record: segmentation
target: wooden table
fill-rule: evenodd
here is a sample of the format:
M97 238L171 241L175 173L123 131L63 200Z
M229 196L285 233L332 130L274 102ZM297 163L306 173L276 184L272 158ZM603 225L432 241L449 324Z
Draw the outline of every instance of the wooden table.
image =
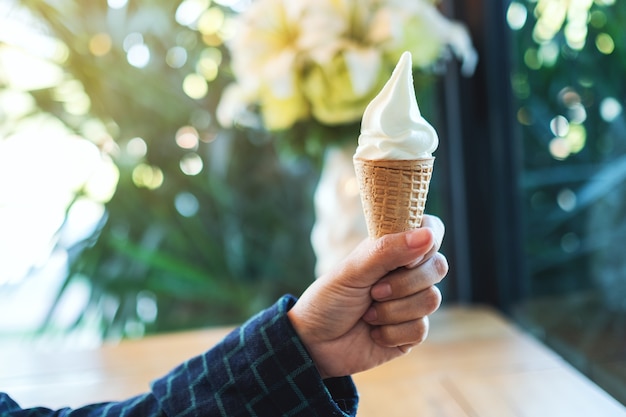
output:
M404 357L375 369L354 376L361 395L358 417L408 417L412 416L445 417L626 417L626 409L555 354L490 309L481 307L454 307L441 308L431 319L431 331L427 341ZM163 375L180 362L203 351L220 340L230 329L221 328L154 336L88 351L47 353L25 350L0 351L0 391L7 392L24 407L43 405L48 407L77 406L91 402L122 399L147 390L149 381Z

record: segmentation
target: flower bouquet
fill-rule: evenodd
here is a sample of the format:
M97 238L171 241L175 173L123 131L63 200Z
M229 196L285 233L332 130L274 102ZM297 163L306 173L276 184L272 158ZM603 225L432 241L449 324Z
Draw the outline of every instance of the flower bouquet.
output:
M440 13L433 1L425 0L256 0L235 19L234 35L228 44L231 54L235 82L226 88L218 109L218 119L224 125L252 125L277 134L283 145L310 156L319 156L327 147L345 138L354 139L358 132L358 124L366 106L384 84L403 51L412 52L414 69L435 75L442 63L454 56L462 62L461 71L466 74L472 73L477 58L466 29L462 24L450 20Z

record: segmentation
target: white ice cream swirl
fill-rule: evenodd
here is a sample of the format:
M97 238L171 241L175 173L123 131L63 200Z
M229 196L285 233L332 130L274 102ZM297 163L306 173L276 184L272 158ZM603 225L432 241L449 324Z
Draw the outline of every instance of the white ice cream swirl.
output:
M390 78L377 96L370 102L364 113L361 126L361 133L358 140L358 145L354 158L373 160L387 159L406 160L411 160L431 157L438 145L438 136L434 128L422 117L417 102L413 82L411 56L410 52L404 52Z

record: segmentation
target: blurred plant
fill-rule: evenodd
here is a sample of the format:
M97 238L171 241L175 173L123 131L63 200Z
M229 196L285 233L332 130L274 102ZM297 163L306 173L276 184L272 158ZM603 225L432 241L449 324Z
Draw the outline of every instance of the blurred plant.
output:
M626 44L623 34L623 22L626 17L626 3L608 0L557 1L542 0L510 3L507 15L508 23L514 31L515 49L513 56L519 57L512 79L512 86L519 103L517 118L522 128L525 172L523 186L526 205L526 235L530 280L537 295L566 293L571 290L602 288L607 295L605 307L626 310L623 300L626 294L626 264L619 252L626 235L621 219L626 216L625 187L626 118L623 110L626 93L623 77L626 67Z
M65 332L84 327L97 328L106 339L153 332L240 321L286 292L299 293L313 278L313 258L308 237L313 219L310 195L317 173L306 160L279 161L269 137L264 132L222 129L214 120L215 107L224 86L230 82L228 54L222 43L229 36L233 9L224 2L212 3L207 0L161 1L60 1L24 0L12 6L14 16L24 20L32 30L54 43L62 53L39 60L55 67L59 77L49 85L22 88L36 103L31 114L45 114L58 120L73 134L97 144L102 155L113 159L120 177L94 233L72 244L60 238L72 222L72 204L68 204L66 220L51 242L70 257L67 278L46 323L45 330ZM74 318L60 327L56 320L73 285L88 282L89 298ZM15 50L31 53L16 36L12 45L4 41L2 53ZM22 87L8 81L0 89L9 92ZM88 191L84 186L74 193L78 200Z
M236 81L227 88L218 109L219 120L225 125L239 124L259 126L272 132L279 132L278 143L298 153L318 157L328 145L347 137L354 139L361 117L366 106L382 87L404 50L411 51L414 65L424 76L417 82L426 85L433 83L432 75L453 55L462 60L462 71L467 74L472 73L477 57L464 26L443 16L432 1L376 0L360 1L350 0L314 0L294 2L286 0L257 0L236 19L234 35L228 42L233 60L232 66ZM262 120L255 118L259 113Z

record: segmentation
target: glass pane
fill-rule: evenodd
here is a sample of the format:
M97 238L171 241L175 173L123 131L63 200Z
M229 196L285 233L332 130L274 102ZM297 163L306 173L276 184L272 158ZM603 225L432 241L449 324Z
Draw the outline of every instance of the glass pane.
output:
M623 31L626 3L608 0L563 2L541 0L510 3L506 19L514 34L514 63L511 81L517 100L517 118L521 130L523 157L522 189L528 295L516 310L517 317L559 353L620 400L626 403L626 258L623 251L626 238L626 127L623 109L626 91L623 79L626 72L626 44Z

